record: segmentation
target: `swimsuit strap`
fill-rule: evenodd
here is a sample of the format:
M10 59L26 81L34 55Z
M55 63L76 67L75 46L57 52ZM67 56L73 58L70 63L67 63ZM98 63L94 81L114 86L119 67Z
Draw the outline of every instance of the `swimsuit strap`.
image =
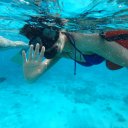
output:
M81 53L79 50L79 49L76 48L76 43L73 37L70 33L63 32L66 36L71 44L75 49L75 53L74 66L74 75L76 75L76 50Z
M74 75L76 75L76 52L77 50L80 54L84 55L83 54L76 46L76 43L73 36L69 33L63 32L66 36L73 47L74 47L75 51L75 55L74 58L75 56L74 63Z
M64 32L64 33L67 37L71 44L75 49L76 50L81 54L83 55L83 54L76 46L75 41L73 35L72 35L69 33Z

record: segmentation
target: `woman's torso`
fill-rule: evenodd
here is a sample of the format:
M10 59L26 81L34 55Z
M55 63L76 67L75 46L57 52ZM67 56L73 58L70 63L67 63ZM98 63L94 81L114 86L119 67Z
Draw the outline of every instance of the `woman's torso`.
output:
M71 44L71 40L67 39L66 35L65 38L66 38L65 45L63 51L62 56L70 59L76 60L80 62L84 62L86 61L84 56L87 55L91 55L95 54L95 49L97 45L97 44L101 43L101 40L98 34L90 34L74 33L68 33L71 34L72 37L70 38L73 38L75 42L72 42ZM73 46L72 43L75 43Z

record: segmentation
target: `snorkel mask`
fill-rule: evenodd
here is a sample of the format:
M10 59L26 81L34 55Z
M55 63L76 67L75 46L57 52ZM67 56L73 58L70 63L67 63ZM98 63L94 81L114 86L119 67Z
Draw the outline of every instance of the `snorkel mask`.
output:
M50 27L48 26L43 28L41 27L36 27L32 25L28 24L27 24L21 29L20 34L21 34L27 37L30 41L29 40L29 45L31 45L31 43L34 47L34 51L35 49L35 47L38 42L40 45L39 51L41 51L42 46L46 47L45 48L45 52L44 55L47 59L51 59L52 58L58 53L58 48L59 50L57 43L56 43L59 37L59 31L58 29L54 27Z

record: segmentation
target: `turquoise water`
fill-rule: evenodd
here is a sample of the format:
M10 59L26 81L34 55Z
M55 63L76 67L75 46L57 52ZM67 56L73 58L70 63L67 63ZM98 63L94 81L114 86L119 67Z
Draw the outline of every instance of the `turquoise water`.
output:
M17 64L12 61L12 57L21 49L11 49L7 51L0 51L0 77L3 78L0 82L0 128L128 128L128 78L127 80L128 73L128 69L124 68L120 70L114 71L110 71L105 67L105 63L89 68L83 67L77 64L77 74L78 75L74 76L74 62L69 60L63 59L57 63L54 67L39 79L39 80L32 84L27 83L23 76L22 66ZM60 6L54 3L43 3L42 8L50 14L55 15L59 13L61 17L66 18L77 18L78 15L83 14L83 12L90 12L94 10L106 10L101 13L94 12L83 18L87 18L91 17L98 18L105 18L105 24L98 22L95 26L104 29L108 27L112 29L119 28L127 28L127 23L125 23L127 19L127 9L127 2L123 1L114 1L110 0L106 1L99 0L99 1L80 0L77 2L73 1L75 0L65 1L60 0L59 3ZM25 20L29 19L29 15L37 15L41 9L32 4L28 4L18 1L12 0L1 0L0 5L0 35L8 38L14 40L22 40L26 42L29 41L17 33L18 31L25 23ZM76 29L76 24L71 22L66 26L70 28L75 27ZM115 19L113 21L112 17L114 13L118 13ZM51 7L56 6L56 9ZM94 8L93 5L97 5ZM80 25L84 27L82 23ZM94 23L95 21L90 20Z

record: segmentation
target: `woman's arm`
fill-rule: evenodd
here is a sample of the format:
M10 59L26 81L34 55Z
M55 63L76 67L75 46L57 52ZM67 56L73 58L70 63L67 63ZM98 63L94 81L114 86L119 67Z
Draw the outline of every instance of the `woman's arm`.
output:
M49 69L61 58L59 57L58 56L52 59L45 59L43 62L42 59L44 57L44 53L45 49L43 46L39 55L39 44L37 44L35 49L34 56L33 53L33 45L30 46L30 49L28 58L27 60L25 51L22 52L23 60L23 69L25 78L30 82L32 82L36 80Z
M17 47L21 47L19 48L26 47L29 45L21 41L12 41L1 36L0 37L0 48L1 48L5 49L15 47L13 48Z

